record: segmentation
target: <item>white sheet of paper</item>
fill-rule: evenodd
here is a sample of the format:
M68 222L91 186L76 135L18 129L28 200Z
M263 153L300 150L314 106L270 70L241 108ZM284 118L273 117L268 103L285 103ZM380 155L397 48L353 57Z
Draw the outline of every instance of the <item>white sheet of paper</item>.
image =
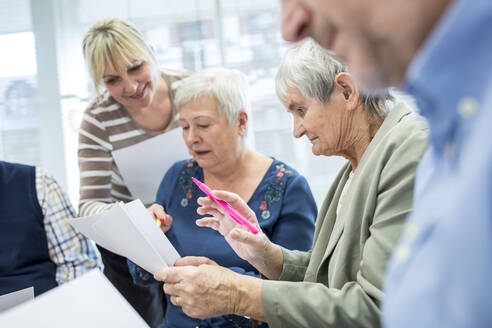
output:
M145 208L140 200L136 200L126 204L121 203L109 210L92 216L73 219L68 221L76 230L103 247L113 252L129 259L152 274L157 270L161 268L173 265L176 260L180 258L176 250L159 228Z
M176 260L180 258L180 256L172 244L158 227L156 230L156 225L154 221L143 205L141 201L133 201L126 204L125 209L133 223L137 226L146 239L165 262L168 266L172 266ZM155 270L151 271L147 271L154 273ZM163 235L166 238L162 238Z
M94 241L101 246L109 250L115 249L117 247L109 243L109 239L102 236L95 230L93 229L93 225L106 216L111 217L111 215L114 211L111 209L109 210L95 215L78 218L71 219L68 221L77 231L81 233L86 237Z
M144 204L150 204L154 202L157 190L162 179L169 168L177 161L190 157L188 150L184 142L181 129L177 128L129 147L126 147L112 152L113 157L125 182L133 197L141 199Z
M4 311L27 301L34 299L34 287L29 287L17 291L2 295L0 295L0 312Z
M149 327L145 322L100 271L95 269L72 281L51 290L37 297L33 301L22 304L0 314L0 327L14 327L18 328L39 327L61 328L114 327L132 328Z

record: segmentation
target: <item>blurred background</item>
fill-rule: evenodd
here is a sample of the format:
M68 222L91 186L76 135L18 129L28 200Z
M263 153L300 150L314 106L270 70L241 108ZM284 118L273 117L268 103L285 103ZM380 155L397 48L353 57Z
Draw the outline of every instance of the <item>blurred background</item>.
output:
M280 2L276 0L0 0L0 159L41 166L56 178L67 192L74 205L78 205L79 174L77 159L78 130L83 111L94 93L81 50L81 42L90 25L98 19L107 16L118 16L134 23L153 46L161 67L198 71L204 68L221 66L238 69L248 76L251 87L250 91L252 124L249 131L253 146L257 151L284 161L305 175L309 182L319 206L338 170L345 161L341 158L315 157L311 152L311 145L307 139L293 139L291 118L275 95L274 78L279 61L288 45L282 40L280 32Z

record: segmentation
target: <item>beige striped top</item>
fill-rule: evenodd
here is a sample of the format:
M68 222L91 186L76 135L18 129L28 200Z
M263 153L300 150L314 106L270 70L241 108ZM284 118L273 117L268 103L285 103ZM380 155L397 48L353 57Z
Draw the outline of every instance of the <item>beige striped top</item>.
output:
M122 105L115 101L107 91L94 99L85 110L79 132L79 144L78 153L80 173L80 192L79 215L83 216L92 215L111 208L118 201L130 201L134 199L125 184L112 156L112 151L133 145L177 127L177 113L173 100L177 81L187 76L187 72L179 71L163 70L161 73L169 87L171 104L173 102L173 117L171 122L165 130L157 132L144 129L137 124Z

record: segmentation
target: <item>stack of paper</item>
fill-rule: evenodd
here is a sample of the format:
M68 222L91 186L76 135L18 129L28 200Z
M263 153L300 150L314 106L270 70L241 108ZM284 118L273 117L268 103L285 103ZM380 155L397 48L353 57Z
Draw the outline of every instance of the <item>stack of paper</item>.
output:
M0 295L0 312L4 311L15 306L30 300L34 299L34 287L29 287L20 290L3 295Z
M99 270L95 269L77 279L49 291L37 297L32 301L24 303L4 312L0 313L0 327L6 327L26 328L30 327L71 328L104 327L132 328L149 327L144 321L104 276Z
M144 207L141 201L138 199L127 204L119 203L110 210L91 216L83 217L69 220L69 222L76 230L103 247L113 252L129 259L152 274L159 269L165 267L173 265L176 260L180 258L176 250L157 225L154 220Z

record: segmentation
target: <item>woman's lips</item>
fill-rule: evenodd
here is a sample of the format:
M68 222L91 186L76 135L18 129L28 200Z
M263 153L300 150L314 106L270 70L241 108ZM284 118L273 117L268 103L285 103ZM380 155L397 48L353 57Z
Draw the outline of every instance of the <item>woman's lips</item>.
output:
M196 155L197 154L199 156L201 156L209 153L211 151L194 151Z
M148 84L147 83L141 91L140 94L137 94L130 97L131 98L136 100L141 99L144 97L146 88L147 88Z

